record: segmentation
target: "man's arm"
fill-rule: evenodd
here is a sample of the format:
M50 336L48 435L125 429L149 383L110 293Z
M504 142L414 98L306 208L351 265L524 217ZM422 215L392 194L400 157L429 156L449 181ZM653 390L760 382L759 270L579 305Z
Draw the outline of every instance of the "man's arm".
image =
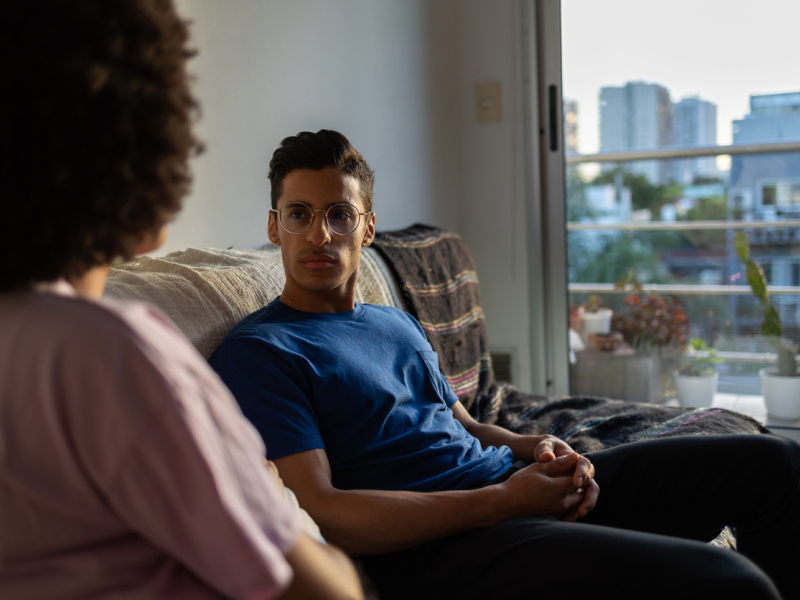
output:
M534 464L518 472L502 484L471 490L423 493L399 491L361 490L338 490L332 486L330 465L324 450L315 449L274 460L286 485L295 492L301 504L319 525L326 539L336 544L352 555L376 554L397 551L467 530L491 526L508 519L526 516L562 516L576 510L584 500L584 495L573 486L572 475L579 458L575 453L565 455L548 462Z
M468 432L480 441L483 447L492 446L499 447L504 445L511 449L515 459L524 461L529 464L546 462L575 452L565 441L550 435L519 435L500 427L476 422L469 414L460 402L456 402L451 408L455 418ZM594 508L599 492L599 486L594 480L594 467L586 457L581 456L573 474L573 482L576 487L586 490L584 502L574 511L566 516L565 520L574 520L585 515Z

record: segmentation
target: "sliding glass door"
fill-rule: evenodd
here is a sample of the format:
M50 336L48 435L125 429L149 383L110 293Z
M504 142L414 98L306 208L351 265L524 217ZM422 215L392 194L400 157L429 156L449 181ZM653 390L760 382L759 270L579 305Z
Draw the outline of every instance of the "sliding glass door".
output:
M778 347L800 344L800 77L793 65L794 25L800 18L800 4L781 0L767 0L746 12L726 3L679 0L663 4L629 0L522 1L524 76L531 114L528 185L540 191L530 213L532 274L533 324L540 324L545 357L538 366L550 394L580 393L651 402L676 401L676 372L688 362L714 376L719 395L760 395L759 371L777 367ZM736 239L748 241L749 254L761 268L768 286L768 308L752 292L745 267L736 251ZM763 333L772 331L778 317L783 341Z

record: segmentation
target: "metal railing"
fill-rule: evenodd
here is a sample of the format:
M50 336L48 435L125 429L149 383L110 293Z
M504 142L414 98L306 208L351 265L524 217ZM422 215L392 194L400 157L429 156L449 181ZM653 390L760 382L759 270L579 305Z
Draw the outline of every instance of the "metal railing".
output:
M567 231L596 230L729 230L779 228L795 228L800 227L800 218L791 220L771 221L651 221L616 223L598 223L568 222Z
M720 145L701 147L694 146L688 147L669 147L639 150L600 153L589 155L565 155L565 164L574 164L608 162L629 162L646 160L691 158L721 156L728 155L732 156L741 155L791 153L800 152L800 140L751 144Z
M748 285L735 286L731 285L712 285L642 284L642 293L658 293L672 295L711 295L715 296L728 295L738 295L747 296L752 295L752 291ZM632 290L616 288L614 284L584 283L569 283L568 287L569 293L602 294L628 294ZM800 295L800 286L768 286L768 293L772 295Z

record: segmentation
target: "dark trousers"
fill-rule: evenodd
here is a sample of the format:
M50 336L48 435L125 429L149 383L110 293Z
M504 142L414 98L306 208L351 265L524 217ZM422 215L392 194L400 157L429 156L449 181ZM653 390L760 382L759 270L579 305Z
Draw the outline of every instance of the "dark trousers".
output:
M663 598L800 599L800 445L773 435L730 435L660 439L634 443L588 454L595 467L600 493L596 509L576 524L549 518L514 519L489 528L470 531L395 553L363 558L364 567L376 585L382 600L397 598L510 599ZM727 525L735 528L739 553L707 545Z

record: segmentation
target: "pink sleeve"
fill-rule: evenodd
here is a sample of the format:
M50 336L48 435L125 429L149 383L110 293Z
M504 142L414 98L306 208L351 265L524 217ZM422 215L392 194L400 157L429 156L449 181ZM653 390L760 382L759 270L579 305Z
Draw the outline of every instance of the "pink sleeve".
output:
M203 359L176 331L138 315L136 333L104 350L106 369L96 374L90 385L99 386L108 402L102 424L96 421L95 427L107 427L106 440L96 448L84 447L81 454L91 457L88 464L113 510L133 529L175 559L221 595L235 599L252 600L270 598L284 591L293 575L284 555L297 540L300 529L299 513L289 504L263 463L263 445L252 427L245 421L232 397ZM85 441L103 436L78 436Z

